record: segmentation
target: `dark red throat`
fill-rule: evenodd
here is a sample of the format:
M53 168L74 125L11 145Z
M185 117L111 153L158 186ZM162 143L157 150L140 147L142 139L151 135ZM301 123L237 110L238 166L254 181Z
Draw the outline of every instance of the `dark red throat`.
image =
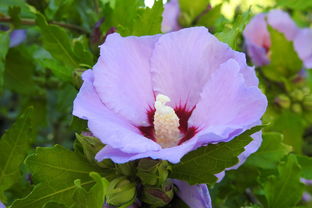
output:
M197 128L192 126L193 127L188 127L188 121L195 107L191 110L187 110L185 106L182 107L180 106L174 109L177 116L178 116L180 125L179 129L184 136L181 139L178 144L179 145L186 141L187 141L193 137L197 132ZM155 109L150 107L150 108L147 112L149 126L140 126L137 128L141 131L142 135L154 141L156 141L154 133L154 115L156 110Z

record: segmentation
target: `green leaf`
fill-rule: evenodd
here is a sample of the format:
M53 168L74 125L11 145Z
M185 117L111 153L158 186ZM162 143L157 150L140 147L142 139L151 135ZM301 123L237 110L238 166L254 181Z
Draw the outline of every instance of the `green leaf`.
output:
M10 42L9 33L10 32L4 32L0 31L0 64L0 91L2 91L4 81L3 77L5 69L5 61L6 55L8 51Z
M59 145L55 145L54 147L38 147L35 153L28 157L25 163L31 171L34 180L38 182L47 182L51 181L51 177L55 179L60 177L60 180L73 182L75 179L79 179L88 178L90 172L99 170L97 167L89 163L86 159L75 153Z
M232 49L237 50L239 44L240 38L245 27L249 21L251 17L251 11L249 10L241 14L234 20L233 25L231 28L224 29L224 31L215 34L215 35L219 40L223 42L228 44Z
M33 74L35 67L35 66L32 60L31 54L30 54L25 50L24 46L19 47L11 48L8 53L6 59L5 71L4 76L4 87L20 94L26 94L28 95L33 93L36 92L36 85L34 82L33 78ZM17 60L16 62L17 58L18 56L18 62Z
M73 71L71 67L65 66L61 63L55 59L42 58L38 58L38 63L42 65L44 67L51 70L57 78L58 77L60 80L65 81L71 81L72 79L72 75Z
M163 5L162 0L156 0L152 8L146 8L141 12L143 12L138 19L138 21L135 21L133 30L132 35L140 36L145 35L152 35L156 34L161 33L161 25L162 21Z
M31 130L31 113L32 109L28 108L17 120L8 131L5 132L1 138L0 143L0 200L4 200L3 192L9 188L21 177L20 170L20 166L24 160L28 151L30 150L32 141L33 141L33 136Z
M9 7L9 11L8 12L10 16L12 19L12 23L13 23L15 27L20 25L21 20L20 20L19 16L21 11L21 8L17 6L11 6L13 7Z
M181 12L181 16L180 19L181 23L185 26L190 26L195 19L207 8L210 2L210 0L198 0L194 1L186 0L179 0L179 4Z
M306 10L310 8L312 8L312 1L308 0L277 0L277 4L282 7L288 8L296 10Z
M283 143L283 135L279 133L263 133L263 137L262 135L263 140L262 144L258 151L250 156L246 162L246 164L266 169L274 169L280 161L285 156L292 151L292 147Z
M182 158L181 162L172 166L172 172L169 177L187 181L188 183L193 184L207 183L210 184L214 183L218 179L214 175L223 171L227 168L233 166L239 162L237 156L244 151L244 147L249 144L252 140L250 135L261 130L262 126L256 126L251 129L246 131L232 140L228 142L216 144L210 144L206 146L200 148L188 154Z
M134 21L138 18L139 14L138 13L138 9L141 3L140 0L116 0L115 7L113 11L111 19L112 23L112 26L116 27L118 32L123 36L131 35L134 23Z
M78 132L87 131L87 121L74 116L73 115L72 120L70 125L71 129L75 132Z
M207 12L202 16L201 16L196 24L197 25L209 27L213 27L212 28L216 25L216 22L221 16L222 18L221 14L222 4L219 4L213 7Z
M77 186L77 189L75 190L73 198L75 202L73 206L71 207L78 208L102 208L104 203L104 201L109 183L105 178L101 177L98 173L92 172L91 172L89 177L93 178L96 183L95 184L89 191L87 191L81 186L81 182L79 179L75 181L75 185Z
M89 177L89 172L100 171L97 167L91 164L79 154L66 149L56 144L54 147L44 148L41 147L37 148L35 153L27 158L26 163L32 173L33 178L35 182L40 184L36 185L32 192L29 195L22 199L17 200L13 203L12 208L40 208L49 202L54 202L70 206L74 203L73 197L74 191L78 188L74 183L75 179L80 179L80 183L81 187L89 188L95 183L93 179Z
M274 81L284 81L285 78L289 78L297 74L301 70L302 66L302 62L298 56L295 50L292 42L287 40L285 36L281 33L269 26L268 29L270 33L271 44L270 51L270 64L264 67L263 66L263 71L266 76Z
M309 180L312 180L312 158L310 157L299 155L297 155L297 159L301 167L301 177Z
M58 203L52 202L47 203L46 206L45 204L43 208L67 208L63 205Z
M0 13L5 14L9 13L8 12L8 8L13 6L20 7L21 9L21 16L23 16L25 18L33 18L34 15L33 14L30 10L30 8L26 1L14 0L7 1L5 0L0 0Z
M284 143L292 146L295 153L300 153L302 152L302 147L303 141L302 139L304 131L304 122L300 115L294 113L289 111L284 111L281 115L277 116L273 123L268 130L282 133L284 136Z
M56 59L72 70L68 73L73 73L71 72L75 70L74 69L79 67L79 62L75 56L72 50L72 45L70 40L67 34L64 30L64 29L56 25L49 25L45 19L43 15L38 12L37 11L36 18L36 22L39 27L41 30L41 32L44 48ZM71 77L71 74L66 75Z
M88 41L85 36L81 36L78 38L74 39L73 46L74 53L78 60L80 61L80 65L88 65L88 68L92 68L91 66L93 63L93 56L92 52L88 49Z
M82 146L82 147L84 154L86 157L90 162L95 161L95 157L96 153L102 149L104 145L101 142L98 138L90 136L87 136L76 134L76 137L79 142Z
M304 187L300 182L300 167L298 163L295 155L289 155L287 162L281 164L278 168L279 176L272 176L264 185L264 193L267 200L267 208L283 208L292 207L298 203L301 199Z

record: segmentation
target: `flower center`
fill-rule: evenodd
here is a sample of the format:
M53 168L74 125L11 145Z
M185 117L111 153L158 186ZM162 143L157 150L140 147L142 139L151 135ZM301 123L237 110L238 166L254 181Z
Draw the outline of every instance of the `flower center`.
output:
M154 116L154 127L156 142L162 146L163 148L174 147L172 146L177 146L181 137L179 127L180 126L179 119L174 110L172 107L166 105L166 103L170 101L170 98L164 95L160 94L156 96L156 100L154 106L156 110Z

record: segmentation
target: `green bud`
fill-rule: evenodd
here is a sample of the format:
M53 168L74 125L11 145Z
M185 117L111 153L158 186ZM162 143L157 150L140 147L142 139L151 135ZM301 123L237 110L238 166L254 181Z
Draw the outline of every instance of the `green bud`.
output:
M123 177L118 177L111 181L108 188L106 198L106 202L111 205L114 206L120 206L131 203L135 199L136 193L136 189L135 184L130 182L127 178Z
M303 107L307 110L312 111L312 94L305 96L303 100Z
M292 111L299 114L302 113L302 108L300 104L298 103L294 103L291 107Z
M290 96L296 101L302 101L304 96L304 94L302 90L297 89L293 91L290 93Z
M133 163L134 162L127 162L129 163L119 164L118 163L117 167L118 174L125 176L131 176L135 174L135 169Z
M143 194L141 200L146 203L150 205L152 205L152 207L163 207L168 204L170 203L173 198L174 194L174 187L172 183L170 182L166 182L162 187L158 188L159 187L149 186L144 186L143 189Z
M302 90L303 94L306 96L310 94L310 88L308 87L303 87Z
M137 175L141 180L142 184L145 185L159 186L161 185L167 180L169 172L169 163L166 161L158 160L154 160L147 158L145 159L141 159L138 164L137 171Z
M281 107L287 109L290 107L291 103L291 102L288 96L287 96L283 94L279 95L279 96L275 98L275 103L276 103Z

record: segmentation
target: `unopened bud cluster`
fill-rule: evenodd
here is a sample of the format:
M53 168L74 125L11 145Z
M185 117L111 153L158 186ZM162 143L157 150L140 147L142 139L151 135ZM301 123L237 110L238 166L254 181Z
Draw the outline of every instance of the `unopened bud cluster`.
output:
M297 89L296 89L289 93L289 95L283 94L278 95L275 99L275 103L282 108L287 109L289 109L294 112L299 114L305 111L312 111L312 95L309 88L307 87L303 87L305 88Z

